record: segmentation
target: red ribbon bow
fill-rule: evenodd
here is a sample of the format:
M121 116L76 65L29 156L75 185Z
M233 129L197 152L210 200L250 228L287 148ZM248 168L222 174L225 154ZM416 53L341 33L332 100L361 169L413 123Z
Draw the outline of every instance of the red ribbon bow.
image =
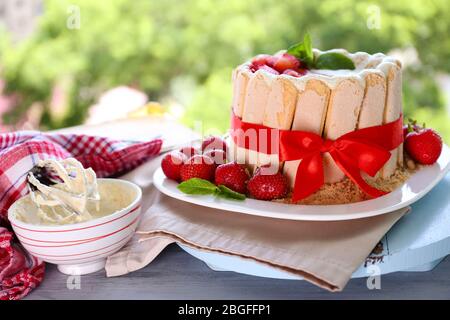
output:
M328 153L343 172L367 194L373 197L378 197L387 193L368 185L361 175L362 171L373 177L389 159L391 155L390 151L395 149L403 142L402 117L392 122L382 125L370 127L349 132L335 140L323 139L319 135L309 132L293 130L279 130L260 125L244 122L233 114L232 119L232 136L235 143L240 147L269 154L279 154L279 161L302 160L297 170L292 200L297 201L303 199L315 192L324 184L324 179L322 155ZM247 138L251 136L247 134L248 130L255 130L256 143L251 143ZM273 150L273 140L275 136L279 138L278 150ZM263 128L265 134L260 134Z

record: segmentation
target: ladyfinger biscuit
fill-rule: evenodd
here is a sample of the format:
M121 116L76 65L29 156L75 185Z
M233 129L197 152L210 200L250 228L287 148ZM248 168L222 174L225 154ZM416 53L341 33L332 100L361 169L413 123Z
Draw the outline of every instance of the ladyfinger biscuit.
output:
M308 81L305 86L304 90L299 92L292 125L291 130L298 130L316 133L317 135L322 135L324 126L325 118L331 90L329 88L326 84L319 80L312 79ZM284 163L283 170L292 188L294 186L296 173L300 160L288 161Z
M335 140L346 133L355 130L357 123L364 94L364 87L358 80L352 79L345 79L338 83L335 88L332 89L325 122L324 131L324 137L328 139ZM325 182L330 183L338 182L344 178L344 174L334 162L330 155L327 153L323 156L324 162L324 166Z
M386 83L384 75L380 73L371 72L365 76L366 86L363 100L359 117L357 128L360 129L383 124L384 112L385 107L386 87ZM373 177L376 178L381 174L381 170ZM365 177L369 177L368 175L364 175Z
M268 98L271 90L271 80L264 75L260 70L253 75L249 79L245 96L242 113L242 120L245 122L259 124L263 124L265 110L268 102ZM249 169L253 170L258 163L258 152L237 147L236 153L237 159L241 160L245 159L245 163L248 164Z
M246 91L250 76L249 76L248 72L241 70L239 68L234 71L233 76L233 94L232 105L234 113L237 117L242 117L245 99L246 95Z
M386 83L385 79L382 74L376 73L370 73L365 76L366 84L364 96L361 107L357 128L360 129L383 124L384 111L385 107L386 87Z
M389 63L387 67L386 76L386 87L387 89L383 123L388 123L397 120L400 116L402 112L402 78L401 69L397 64ZM395 150L391 151L391 157L382 169L381 174L383 178L389 178L395 171L398 165L403 166L403 145Z
M288 130L291 128L295 112L298 93L298 91L294 84L290 80L283 77L276 77L271 84L271 90L267 102L264 114L263 125L273 128ZM269 164L274 165L274 172L278 170L280 164L277 155L268 155L260 152L258 159L258 166Z

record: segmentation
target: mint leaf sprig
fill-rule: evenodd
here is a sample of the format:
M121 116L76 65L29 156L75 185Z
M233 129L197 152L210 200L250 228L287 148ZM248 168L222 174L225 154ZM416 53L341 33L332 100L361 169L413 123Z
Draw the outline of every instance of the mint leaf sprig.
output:
M216 185L207 180L198 178L193 178L186 181L180 183L177 188L184 193L192 195L206 195L211 194L220 197L228 199L239 200L245 200L246 196L243 194L234 191L227 187L223 185L216 186Z
M304 37L303 42L300 42L291 46L287 49L287 53L294 56L301 61L307 65L308 67L313 65L314 63L314 57L312 49L312 43L310 35L307 32Z
M341 53L335 52L330 52L322 54L315 59L312 49L312 43L310 35L307 32L304 37L303 42L298 43L291 46L287 49L287 53L292 55L301 61L310 69L325 69L332 70L347 69L354 70L355 68L354 62L349 58Z
M329 52L320 55L316 60L314 65L315 69L325 69L334 70L345 69L354 70L355 68L354 62L349 58L341 53L333 52Z

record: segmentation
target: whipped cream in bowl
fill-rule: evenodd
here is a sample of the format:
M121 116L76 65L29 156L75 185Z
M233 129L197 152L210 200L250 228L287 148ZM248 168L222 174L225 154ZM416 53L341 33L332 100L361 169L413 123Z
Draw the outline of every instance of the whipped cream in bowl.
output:
M66 274L85 274L97 271L103 268L107 257L122 248L134 234L140 219L142 191L137 185L121 179L97 178L94 171L89 168L85 169L77 160L71 158L63 160L48 160L40 161L34 169L28 174L27 180L30 193L17 200L8 211L8 218L18 238L25 249L35 256L49 263L57 264L60 271Z

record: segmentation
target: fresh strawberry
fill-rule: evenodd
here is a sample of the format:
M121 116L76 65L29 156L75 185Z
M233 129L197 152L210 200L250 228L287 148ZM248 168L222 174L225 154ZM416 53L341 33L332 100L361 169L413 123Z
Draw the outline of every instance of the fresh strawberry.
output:
M253 58L251 61L250 69L254 72L259 69L259 68L264 66L268 66L272 68L274 64L278 59L277 57L271 55L265 54L260 54Z
M417 131L409 132L406 137L405 142L405 148L408 153L412 159L419 163L428 165L436 162L439 157L441 153L443 144L442 139L437 132L433 130L428 128L424 128Z
M274 56L276 57L276 61L273 65L273 69L277 70L279 73L283 73L285 70L290 69L295 70L300 67L300 62L297 58L292 55L285 53L280 55Z
M257 170L254 176L248 181L247 188L249 192L255 199L264 200L272 200L286 197L289 189L288 183L286 178L283 174L279 173L273 174L272 175L262 174L261 171Z
M217 136L208 136L203 140L201 149L204 152L208 150L218 149L226 152L227 151L227 147L226 143L221 137Z
M259 67L254 65L250 65L249 68L252 73L255 73L258 69Z
M265 54L259 54L251 60L251 62L252 66L257 67L265 65L269 65L269 61L271 61L272 57L271 55Z
M277 62L278 58L278 56L274 55L271 56L267 58L267 62L266 65L272 68L273 68L274 64Z
M204 154L212 159L216 165L220 165L226 163L227 159L227 153L220 149L213 149L211 150L207 150Z
M283 71L283 74L289 75L295 77L299 77L305 74L306 74L306 69L295 69L297 70L289 69L285 69L287 70Z
M282 74L283 74L295 77L299 77L301 76L300 73L299 73L296 71L292 69L287 69L285 70L284 70Z
M234 191L245 194L246 192L246 186L248 181L250 177L248 172L246 168L242 165L235 162L229 162L231 163L223 164L218 166L215 172L215 183L218 185L224 185Z
M213 180L216 166L211 158L207 156L203 155L195 155L185 161L180 170L180 176L182 181L188 180L192 178L199 178L211 181Z
M164 156L161 162L161 166L163 171L167 178L177 181L180 181L181 177L180 174L180 170L183 164L187 159L186 155L178 151L172 151Z
M197 149L193 147L188 146L181 148L179 151L187 156L187 158L189 158L195 155L201 154L201 152Z
M267 72L275 75L279 75L280 73L271 67L267 65L264 65L257 67L254 72L256 72L258 70L263 70Z

